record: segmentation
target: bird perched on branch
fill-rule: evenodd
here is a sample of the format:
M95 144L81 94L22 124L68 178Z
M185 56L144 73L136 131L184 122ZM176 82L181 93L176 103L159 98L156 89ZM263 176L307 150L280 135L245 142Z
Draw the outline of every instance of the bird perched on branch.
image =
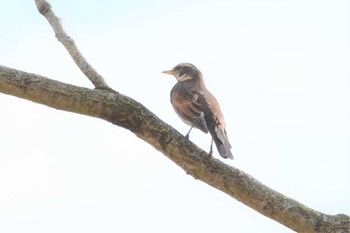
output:
M219 105L214 96L207 90L200 70L190 63L181 63L173 68L172 70L163 71L163 73L173 75L177 80L177 82L171 91L171 103L175 111L183 121L191 127L185 137L188 139L191 131L193 127L197 128L206 133L210 132L212 139L209 154L212 155L212 151L213 141L214 141L220 155L224 158L228 158L233 159L233 156L231 152L231 146L229 142L225 128L224 118Z

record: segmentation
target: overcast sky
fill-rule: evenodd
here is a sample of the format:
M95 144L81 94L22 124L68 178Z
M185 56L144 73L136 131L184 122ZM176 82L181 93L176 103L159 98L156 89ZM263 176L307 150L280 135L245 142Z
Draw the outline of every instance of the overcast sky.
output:
M332 1L285 0L205 1L106 1L52 1L53 9L62 20L66 29L88 60L114 89L139 101L165 121L184 134L190 129L175 114L170 104L169 93L176 79L160 72L183 62L192 62L202 71L208 88L217 98L224 114L235 160L225 162L244 171L270 187L316 210L329 214L350 213L350 2L346 0ZM237 232L241 233L264 232L293 232L285 227L263 216L223 193L189 176L171 161L127 130L98 119L56 110L0 93L0 232L171 232ZM68 83L93 88L87 78L80 72L54 34L47 21L37 12L34 1L12 0L1 3L0 26L0 65L19 69ZM210 137L198 130L192 130L191 140L205 150L209 149ZM216 149L213 156L220 158Z

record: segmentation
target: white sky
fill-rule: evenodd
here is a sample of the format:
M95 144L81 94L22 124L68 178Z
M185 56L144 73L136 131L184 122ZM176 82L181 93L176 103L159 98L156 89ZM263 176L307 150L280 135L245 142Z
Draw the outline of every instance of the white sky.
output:
M189 128L174 113L169 101L169 93L176 80L160 72L183 62L191 62L203 71L207 86L220 102L235 157L234 161L223 161L248 173L270 187L314 209L329 214L350 213L350 1L292 1L288 0L254 1L110 1L76 1L51 1L55 11L62 19L66 29L90 62L114 89L139 101L165 121L185 134ZM126 130L98 119L55 110L13 97L0 94L1 113L0 132L0 232L175 232L293 232L283 226L263 216L224 194L190 177L164 156ZM0 64L38 74L64 82L89 87L93 87L76 67L64 49L58 42L46 20L36 10L34 1L13 0L2 3L0 18ZM191 135L191 140L204 149L209 149L210 137L195 129ZM219 157L216 150L214 156Z

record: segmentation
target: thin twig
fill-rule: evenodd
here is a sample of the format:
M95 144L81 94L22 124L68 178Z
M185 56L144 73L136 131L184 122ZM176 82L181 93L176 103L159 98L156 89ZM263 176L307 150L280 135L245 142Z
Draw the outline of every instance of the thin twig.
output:
M62 43L73 59L76 64L80 69L93 84L97 89L103 89L112 90L108 85L103 78L87 61L77 47L74 41L65 31L61 22L60 18L56 16L52 9L51 5L48 1L44 0L35 0L35 3L39 12L47 19L54 31L57 39Z

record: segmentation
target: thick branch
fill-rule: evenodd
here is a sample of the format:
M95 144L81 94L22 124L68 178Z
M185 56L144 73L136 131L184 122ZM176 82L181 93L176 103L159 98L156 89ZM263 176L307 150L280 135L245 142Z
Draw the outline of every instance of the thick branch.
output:
M196 179L200 180L222 191L264 215L298 232L350 232L350 217L345 215L330 216L311 209L294 200L287 197L267 187L249 175L218 160L210 157L202 150L186 139L177 131L162 121L145 107L134 100L119 93L102 90L93 90L63 83L48 79L44 77L5 67L0 65L0 92L22 98L54 108L66 111L73 112L102 119L125 128L135 133L138 137L152 145Z
M35 0L35 2L39 12L47 19L54 31L57 39L62 43L73 59L76 64L80 69L89 79L97 89L110 89L110 88L105 81L101 75L90 65L81 53L77 47L73 39L66 33L60 20L51 9L51 5L45 0Z

